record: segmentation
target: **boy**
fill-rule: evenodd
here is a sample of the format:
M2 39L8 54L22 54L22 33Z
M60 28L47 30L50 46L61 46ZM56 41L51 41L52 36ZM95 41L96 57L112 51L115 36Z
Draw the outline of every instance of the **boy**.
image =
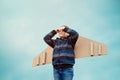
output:
M64 25L59 28L55 30L53 30L44 37L44 41L50 46L53 48L53 52L52 63L54 71L54 80L72 80L73 78L73 67L75 63L74 47L79 35L75 30L71 29L65 25ZM57 33L58 33L58 34L60 38L52 39Z

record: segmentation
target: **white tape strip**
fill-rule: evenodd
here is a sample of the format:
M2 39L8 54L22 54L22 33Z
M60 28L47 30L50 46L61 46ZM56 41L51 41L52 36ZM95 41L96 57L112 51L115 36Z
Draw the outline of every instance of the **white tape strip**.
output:
M93 42L91 42L90 45L90 55L93 56L94 56L93 49Z
M39 65L40 64L39 60L40 62L40 57L38 55L36 58L36 61L37 59L36 64Z
M45 64L45 53L43 53L42 56L41 64Z
M102 54L101 51L102 46L100 44L98 47L98 55L101 55Z

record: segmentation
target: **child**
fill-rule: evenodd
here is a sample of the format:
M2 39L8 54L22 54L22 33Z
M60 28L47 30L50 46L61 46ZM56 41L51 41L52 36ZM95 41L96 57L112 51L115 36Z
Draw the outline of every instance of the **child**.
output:
M73 67L75 63L74 47L79 35L75 30L71 29L65 25L64 25L59 28L55 30L53 30L44 37L44 41L50 46L53 48L53 52L52 63L54 71L54 80L72 80L73 78ZM53 39L52 39L58 32L59 38Z

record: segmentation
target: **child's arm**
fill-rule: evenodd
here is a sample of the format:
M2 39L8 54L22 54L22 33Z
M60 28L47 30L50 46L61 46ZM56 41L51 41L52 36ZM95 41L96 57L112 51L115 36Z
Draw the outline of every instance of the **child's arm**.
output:
M56 41L52 39L56 33L56 30L52 30L51 32L47 34L44 38L44 40L47 44L53 48L54 48L55 42Z
M64 30L66 32L69 34L68 38L70 41L70 43L71 41L73 46L74 46L79 36L79 34L74 30L68 27L65 27Z

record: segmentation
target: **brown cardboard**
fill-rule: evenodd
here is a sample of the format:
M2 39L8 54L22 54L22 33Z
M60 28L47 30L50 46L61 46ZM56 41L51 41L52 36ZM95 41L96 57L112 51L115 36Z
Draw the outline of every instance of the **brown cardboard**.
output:
M105 44L91 40L84 37L80 36L77 41L75 47L74 52L75 50L75 58L81 58L94 56L98 56L107 54L107 48ZM48 47L33 59L33 63L32 66L38 66L51 63L52 61L52 56L53 48L49 47Z

